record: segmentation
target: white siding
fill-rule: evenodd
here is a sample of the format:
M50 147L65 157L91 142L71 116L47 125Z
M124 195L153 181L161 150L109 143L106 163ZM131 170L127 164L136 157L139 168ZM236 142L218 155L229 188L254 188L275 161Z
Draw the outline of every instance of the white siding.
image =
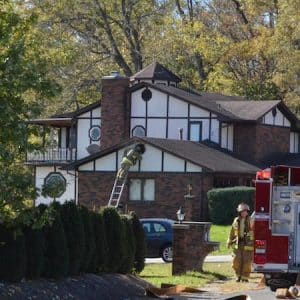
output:
M167 113L167 95L157 91L153 89L150 89L152 93L152 98L148 101L147 106L148 104L148 116L151 117L166 117Z
M58 169L55 170L55 167L50 167L42 166L40 167L36 167L35 181L35 185L39 190L39 194L35 201L35 205L38 205L42 203L45 204L49 204L53 202L53 198L41 196L40 192L44 183L44 179L52 172L58 172L62 174L66 180L67 181L66 190L62 195L61 197L57 198L55 198L55 200L61 203L65 203L63 202L71 200L75 200L78 198L75 194L75 176L72 175L67 173L66 171Z
M172 117L187 117L188 113L188 104L185 102L181 100L175 98L171 96L169 102L169 116Z
M158 149L148 145L146 145L146 151L141 161L141 171L144 172L151 171L156 172L160 172L162 167L162 152Z
M181 159L177 158L177 157L167 153L165 153L164 156L164 165L163 167L165 172L184 172L184 169L185 161Z
M114 152L110 154L100 158L96 160L96 164L95 167L97 171L116 171L116 152Z
M180 139L179 129L183 128L183 139L187 140L189 136L189 121L202 122L202 130L201 134L202 140L209 139L219 144L219 122L216 116L208 111L190 104L173 96L170 96L155 89L149 88L152 93L152 98L146 102L141 97L144 88L133 92L131 98L131 131L136 126L143 126L146 130L146 136L151 137L161 138ZM211 130L209 133L209 127Z
M263 124L279 126L290 127L290 121L282 114L280 110L276 107L276 114L274 118L272 111L272 110L266 114L265 115L262 122Z
M202 172L202 168L201 167L196 165L189 162L187 162L186 169L187 172Z
M77 133L77 159L80 159L88 155L89 154L86 149L86 148L90 143L89 133L90 125L90 120L88 119L80 119L78 120Z
M187 121L183 119L171 119L169 120L168 133L168 138L173 139L180 139L180 128L184 129L183 130L183 140L187 140L188 134L188 128Z
M89 155L88 151L85 149L91 144L95 144L100 145L101 141L101 137L99 141L91 141L89 136L89 132L91 125L97 125L101 127L101 108L99 107L94 109L93 110L80 115L77 118L78 122L77 127L77 159L80 159Z
M299 153L299 133L295 132L290 132L290 153Z
M166 119L148 119L147 128L147 135L148 137L165 138L166 136L166 123L167 123Z
M94 162L92 161L87 163L86 163L80 166L79 167L79 171L93 171L94 167Z
M219 143L219 124L220 124L218 120L214 119L212 119L211 122L211 140L214 142Z
M207 111L205 110L192 105L190 107L190 116L193 117L209 117L209 111Z

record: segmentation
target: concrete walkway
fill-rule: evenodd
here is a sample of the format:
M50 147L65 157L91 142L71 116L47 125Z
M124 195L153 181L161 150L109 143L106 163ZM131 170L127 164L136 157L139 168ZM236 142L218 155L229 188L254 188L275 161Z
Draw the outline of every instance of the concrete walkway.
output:
M232 256L230 255L222 255L216 256L210 255L206 257L205 262L215 263L230 262L232 261ZM146 260L146 264L151 263L164 263L164 261L160 258L147 258Z

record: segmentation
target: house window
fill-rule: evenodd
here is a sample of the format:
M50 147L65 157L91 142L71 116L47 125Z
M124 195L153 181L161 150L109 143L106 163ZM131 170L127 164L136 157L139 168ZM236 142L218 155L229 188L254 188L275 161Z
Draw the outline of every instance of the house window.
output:
M96 125L95 125L91 127L89 131L89 136L92 141L99 141L101 136L101 130L100 126Z
M198 142L202 141L202 122L190 122L189 127L189 140Z
M42 195L45 197L57 198L62 196L65 191L66 191L66 187L67 183L65 178L61 173L57 172L52 172L48 174L44 180L44 183L42 187Z
M146 131L144 127L140 125L136 126L132 129L132 136L141 137L145 137L146 135Z
M145 202L150 201L154 201L155 199L155 180L153 179L132 179L131 181L130 179L129 194L129 200L132 201L143 201Z

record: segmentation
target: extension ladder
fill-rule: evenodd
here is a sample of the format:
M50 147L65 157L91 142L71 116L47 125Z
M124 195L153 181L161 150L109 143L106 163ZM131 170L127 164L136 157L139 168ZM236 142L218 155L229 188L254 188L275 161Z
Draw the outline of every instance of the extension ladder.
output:
M123 178L118 178L120 177L116 176L113 187L108 204L108 206L111 206L117 208L119 205L120 200L125 186L128 174L127 172Z

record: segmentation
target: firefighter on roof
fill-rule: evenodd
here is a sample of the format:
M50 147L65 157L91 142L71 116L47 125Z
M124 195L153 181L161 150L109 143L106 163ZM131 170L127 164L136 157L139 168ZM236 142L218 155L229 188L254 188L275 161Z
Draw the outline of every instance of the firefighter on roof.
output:
M242 203L237 206L238 217L235 218L232 224L231 230L227 242L227 246L233 248L233 264L232 266L235 272L236 276L236 281L239 282L239 281L248 282L249 277L251 272L251 268L253 253L253 228L252 223L248 214L250 210L248 204Z
M117 177L120 178L124 178L131 166L134 166L137 162L137 161L142 159L142 155L145 151L145 146L142 144L137 144L134 148L128 151L124 156L121 162L121 166L117 174Z

